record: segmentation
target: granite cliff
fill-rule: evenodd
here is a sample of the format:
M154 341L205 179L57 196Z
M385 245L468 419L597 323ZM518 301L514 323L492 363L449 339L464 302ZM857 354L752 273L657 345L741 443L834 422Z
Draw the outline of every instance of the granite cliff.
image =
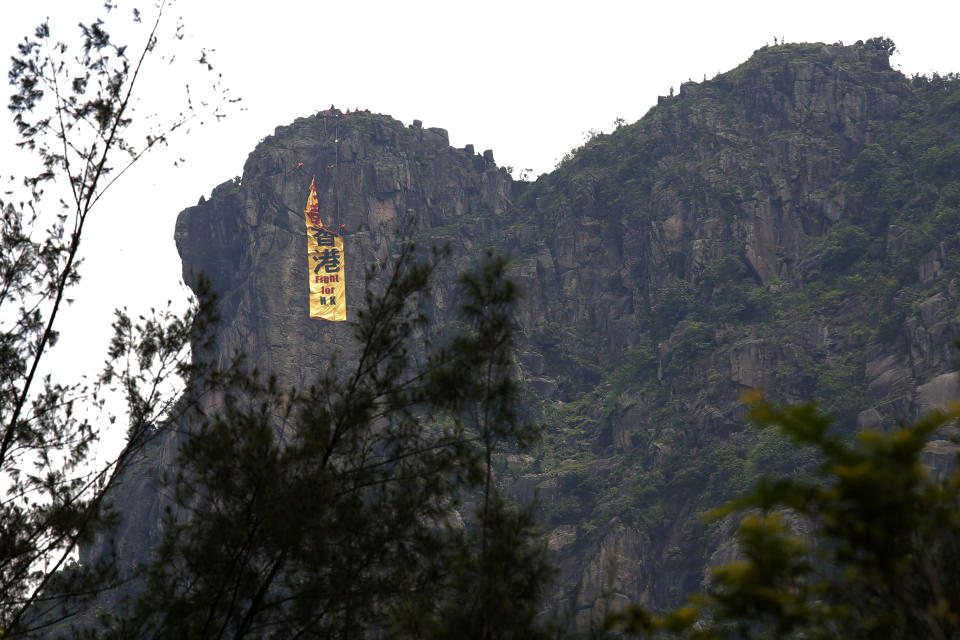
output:
M533 183L518 182L495 164L492 152L450 147L446 131L367 112L311 115L276 129L249 155L241 177L224 183L177 219L176 238L188 280L201 271L210 277L222 303L217 352L223 362L238 351L289 386L307 384L339 348L349 355L350 327L307 319L302 209L310 180L315 175L325 223L344 228L349 309L355 309L367 264L388 260L397 227L406 229L421 246L450 243L453 257L441 271L428 314L439 322L453 320L454 275L486 247L511 256L512 276L525 291L517 316L522 334L516 362L533 410L546 425L547 437L534 456L513 456L502 480L520 499L536 498L561 574L554 593L582 630L608 606L634 601L665 607L704 581L706 567L730 556L730 522L703 525L702 512L741 491L763 472L805 473L812 462L773 435L744 426L738 393L759 386L781 401L815 398L837 417L839 429L891 425L957 397L951 341L960 335L960 88L957 77L909 78L890 68L886 43L875 40L851 46L805 44L762 48L740 67L701 83L686 82L639 121L594 137ZM160 435L118 496L128 516L117 540L130 557L144 557L158 522L157 478L175 459L176 435ZM929 463L938 469L950 464L955 447L940 440L930 445Z

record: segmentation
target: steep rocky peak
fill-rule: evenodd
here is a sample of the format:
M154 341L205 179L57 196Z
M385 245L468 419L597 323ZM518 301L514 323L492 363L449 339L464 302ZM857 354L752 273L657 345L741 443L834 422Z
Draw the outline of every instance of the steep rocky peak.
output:
M388 116L361 111L348 113L333 110L300 118L263 139L246 161L242 176L215 188L211 198L183 211L177 220L176 237L187 283L194 283L192 274L206 273L221 301L223 358L233 350L248 352L263 368L275 370L283 381L306 381L328 356L349 343L349 330L308 319L303 209L311 180L317 187L320 215L325 225L342 231L345 243L348 317L352 317L363 297L367 266L387 262L399 234L416 239L421 246L452 244L460 256L475 255L478 248L495 234L496 222L511 206L512 179L507 171L496 166L492 152L476 153L471 145L460 149L450 147L446 130L423 127L419 120L408 126ZM438 313L445 313L454 296L437 291ZM304 344L318 359L306 362L294 356ZM456 279L450 277L440 289L453 288ZM448 269L464 268L460 259Z
M846 428L892 424L944 401L955 387L949 341L960 332L960 190L960 82L942 80L935 92L889 68L890 43L877 39L854 45L797 44L763 47L741 66L700 83L686 82L639 121L594 137L534 183L516 182L494 163L493 153L451 148L446 131L368 113L315 113L278 128L249 155L241 178L217 186L210 199L180 213L175 233L186 275L202 271L212 278L224 312L217 348L223 362L237 350L285 384L308 384L338 350L349 356L350 327L308 319L303 208L309 183L315 177L324 224L344 229L349 316L363 297L366 265L388 262L398 227L422 246L450 243L453 257L439 274L424 313L441 322L455 317L455 274L488 246L511 257L511 276L525 292L518 310L517 370L529 392L529 410L549 425L546 444L536 457L510 465L516 494L541 496L541 511L562 570L556 598L567 599L582 624L603 607L602 597L667 605L704 579L706 558L721 552L731 526L707 530L697 517L763 473L803 468L782 443L744 428L738 391L764 386L776 400L815 398ZM157 472L129 488L129 503L151 493ZM131 523L125 535L145 548L153 532ZM164 471L166 457L144 463ZM176 450L173 436L157 449Z

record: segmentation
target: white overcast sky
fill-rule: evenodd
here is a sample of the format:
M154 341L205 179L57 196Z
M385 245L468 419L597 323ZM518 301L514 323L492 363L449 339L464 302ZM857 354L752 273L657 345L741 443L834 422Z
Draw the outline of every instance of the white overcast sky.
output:
M956 30L960 20L960 3L941 1L694 1L621 2L607 1L401 1L179 0L166 9L167 34L181 16L187 36L173 65L154 65L146 70L147 105L161 112L178 109L184 94L179 84L204 46L233 95L240 97L245 110L172 139L171 146L134 167L102 202L84 240L84 281L61 326L65 334L59 350L75 366L97 370L106 345L111 309L125 304L137 309L186 296L179 284L180 264L172 238L176 215L218 184L240 174L248 152L276 127L334 104L343 109L358 107L449 130L451 144L493 150L498 164L532 169L534 175L547 171L591 129L610 131L616 117L632 122L642 117L660 96L689 79L699 81L735 67L775 37L792 42L853 42L879 35L891 37L899 49L891 62L906 74L960 71ZM58 38L74 38L76 21L102 14L102 0L0 0L0 40L6 62L20 39L47 15ZM16 173L11 119L6 115L0 125L3 173ZM145 16L152 15L152 0L140 4ZM120 0L118 12L129 12L130 4ZM178 156L186 160L178 169L171 166Z

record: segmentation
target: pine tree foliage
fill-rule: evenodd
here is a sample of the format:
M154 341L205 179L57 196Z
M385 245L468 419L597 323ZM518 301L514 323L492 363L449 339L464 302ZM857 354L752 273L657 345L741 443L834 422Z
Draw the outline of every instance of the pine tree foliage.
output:
M11 636L40 633L83 604L65 611L65 595L89 594L109 584L110 566L81 568L72 562L78 543L110 521L102 499L112 474L123 465L166 409L161 390L185 361L193 319L163 312L134 323L122 313L117 317L139 358L129 364L113 360L104 378L90 384L57 380L46 373L49 352L57 344L60 311L71 302L68 293L78 283L82 241L90 219L105 192L138 159L193 117L192 107L166 121L137 109L145 59L156 54L165 2L160 2L141 49L134 53L112 38L103 19L81 24L77 41L56 40L47 21L19 44L7 77L14 90L8 104L19 135L18 176L11 176L0 198L0 490L0 630ZM116 459L101 468L90 468L91 451L110 419L95 419L111 385L119 385L131 401L131 446ZM134 8L133 20L140 23L142 15ZM105 2L104 11L114 10L114 2Z
M203 393L222 398L212 411L196 416L179 452L178 476L169 483L174 499L165 522L166 532L140 596L127 613L105 616L101 624L117 638L274 638L441 637L484 630L477 638L535 637L539 600L550 574L546 554L529 512L508 507L495 491L492 463L497 447L530 445L537 430L518 419L510 353L513 327L509 314L517 291L504 277L505 261L488 255L477 275L464 278L463 331L423 351L418 345L431 329L418 301L429 293L431 277L442 254L419 260L413 244L404 242L389 272L367 287L366 302L355 324L357 351L346 365L334 361L311 387L288 389L238 364L203 378ZM477 522L462 523L457 508L478 501ZM452 626L451 612L461 606L466 617ZM464 589L472 591L469 602L458 599Z
M867 429L850 436L832 428L832 420L810 404L782 408L763 401L761 393L746 396L753 405L750 416L762 428L777 428L799 446L813 449L821 459L817 481L804 482L788 478L769 478L760 482L751 493L713 513L716 518L747 509L738 532L740 559L715 569L710 589L693 597L687 606L657 617L637 605L610 618L611 629L646 638L960 638L960 577L955 569L960 552L960 470L938 479L922 462L923 450L932 437L950 437L943 430L960 416L957 406L946 412L936 412L889 432ZM808 535L801 535L795 525L798 518L812 528Z

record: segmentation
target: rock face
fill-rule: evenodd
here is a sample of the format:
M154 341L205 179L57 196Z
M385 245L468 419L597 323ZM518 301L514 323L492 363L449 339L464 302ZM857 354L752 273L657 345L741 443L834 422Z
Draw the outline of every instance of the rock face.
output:
M303 210L311 181L315 178L323 223L332 229L343 225L348 317L353 317L363 300L366 267L390 260L390 247L402 232L426 246L452 244L458 259L445 266L431 295L436 308L431 313L441 319L450 314L458 270L498 235L496 219L510 208L510 174L471 149L450 148L446 130L404 126L389 117L360 113L331 115L319 114L276 129L247 159L242 177L215 187L210 197L179 214L174 238L182 258L185 283L196 286L198 274L206 275L217 295L220 317L212 359L216 364L228 364L236 354L243 354L250 367L275 374L283 386L307 386L328 366L333 353L350 354L354 334L349 324L310 320L306 285L306 243ZM158 498L161 477L173 470L181 436L173 430L155 438L131 472L121 480L120 501L125 517L115 538L123 562L145 561L159 535L163 506ZM107 541L99 540L84 552L85 556L104 552Z
M349 313L356 311L367 265L388 260L397 227L408 230L419 244L450 243L454 257L439 277L429 315L451 319L455 273L486 247L511 255L512 275L525 292L516 316L522 332L516 364L548 432L537 456L515 459L503 480L521 499L536 497L561 573L554 594L581 630L609 608L633 600L664 608L702 583L707 565L729 554L730 523L707 526L699 518L705 509L747 488L760 473L794 472L811 464L783 443L744 427L737 393L759 386L781 401L815 398L837 418L839 428L884 428L958 398L950 341L960 334L959 158L960 82L909 80L889 67L886 52L867 46L791 45L762 49L740 67L703 83L686 83L638 122L589 141L536 183L517 183L484 152L450 148L446 132L367 113L302 118L265 139L248 158L241 180L217 186L210 199L181 213L175 233L186 274L206 272L223 302L217 351L224 361L238 350L287 384L306 385L337 349L349 354L350 327L308 320L302 208L310 181L315 175L325 224L344 227ZM150 498L157 472L169 467L176 443L172 435L149 451L140 474L130 479L118 500L137 510L139 525L126 524L118 538L131 549L148 550L158 506ZM942 439L932 444L928 461L941 474L955 451ZM909 136L919 130L940 143L940 156Z
M209 200L180 214L175 238L183 260L185 277L201 272L210 277L220 297L224 331L219 334L221 351L248 353L257 367L274 372L283 380L301 384L311 379L335 350L344 346L353 333L348 325L310 321L303 289L305 278L305 241L302 208L311 180L315 175L322 219L328 227L344 227L349 310L354 312L361 300L366 266L389 259L389 249L399 229L412 230L416 238L452 241L464 253L477 250L493 232L495 217L508 210L511 181L509 175L481 156L449 147L445 130L408 128L388 118L354 113L340 118L323 116L300 119L289 127L280 127L253 152L245 164L242 182L219 185ZM443 290L435 293L441 312L450 300Z

